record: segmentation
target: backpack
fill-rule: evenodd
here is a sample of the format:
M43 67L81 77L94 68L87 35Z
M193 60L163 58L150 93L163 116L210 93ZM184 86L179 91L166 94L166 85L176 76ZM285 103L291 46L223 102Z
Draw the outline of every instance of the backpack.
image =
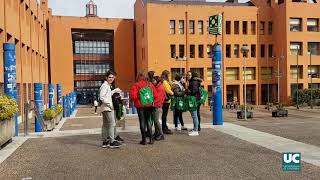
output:
M116 118L118 120L119 120L123 117L124 113L123 114L124 109L123 108L123 104L120 93L114 93L112 96L112 100L115 112Z
M149 88L149 84L145 87L140 89L139 91L140 101L143 106L150 104L154 102L154 99L153 94L150 87Z

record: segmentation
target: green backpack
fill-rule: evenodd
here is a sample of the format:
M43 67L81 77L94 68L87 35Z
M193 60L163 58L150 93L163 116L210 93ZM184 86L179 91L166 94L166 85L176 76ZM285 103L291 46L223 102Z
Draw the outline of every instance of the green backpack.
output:
M153 94L149 86L147 86L145 87L140 89L139 91L140 101L143 106L150 104L154 102L154 99Z
M194 96L187 96L185 99L188 112L189 111L196 111L197 109L197 104L196 97Z
M185 99L186 98L180 97L175 97L175 108L178 110L182 111L186 111L187 109L187 105Z
M208 96L208 93L205 89L201 88L200 89L200 94L201 92L200 101L201 104L205 104L206 100Z

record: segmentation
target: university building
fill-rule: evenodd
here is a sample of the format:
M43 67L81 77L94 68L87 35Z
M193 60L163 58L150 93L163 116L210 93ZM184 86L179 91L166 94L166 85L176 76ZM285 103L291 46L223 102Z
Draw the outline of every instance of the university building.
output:
M43 83L44 105L48 105L48 83L62 84L62 96L75 91L78 95L78 103L89 103L95 95L108 70L113 70L117 72L116 85L127 92L134 83L136 72L154 70L158 75L164 70L170 70L172 76L176 73L182 73L190 70L198 72L202 79L204 88L211 92L212 46L216 41L221 44L223 51L223 103L234 101L243 104L244 75L247 80L247 102L256 105L264 104L268 102L277 102L278 87L281 103L290 103L290 98L297 88L301 89L310 87L312 78L312 88L320 88L320 35L319 31L320 5L316 0L253 0L246 3L239 3L235 0L229 0L223 3L213 2L207 2L203 0L136 0L134 7L134 19L101 18L97 16L98 7L90 0L85 8L86 17L53 16L47 0L17 0L1 0L0 5L0 93L3 93L4 86L3 51L3 43L10 42L16 44L17 78L17 88L20 120L23 120L23 104L34 97L33 83ZM223 18L222 27L223 33L216 38L208 33L208 17L217 14L222 14ZM247 45L250 50L245 60L247 69L244 73L244 58L241 52L242 45Z

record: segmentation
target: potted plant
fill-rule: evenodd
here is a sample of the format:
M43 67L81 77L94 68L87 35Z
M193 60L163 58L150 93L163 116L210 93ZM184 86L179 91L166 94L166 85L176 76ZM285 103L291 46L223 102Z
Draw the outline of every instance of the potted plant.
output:
M245 107L246 106L242 105L240 106L240 110L237 111L237 118L240 119L244 119L245 117ZM246 114L247 118L253 118L253 111L252 113L253 107L249 104L247 104L246 107Z
M63 116L63 109L61 105L58 104L54 106L54 110L56 114L55 120L55 124L58 124L61 120Z
M271 109L272 111L273 103L269 103L271 102L267 103L265 109L269 111Z
M0 147L4 144L11 140L14 135L14 122L13 118L14 116L18 111L18 107L17 102L13 99L5 95L1 95L0 98Z
M56 113L54 109L49 109L51 108L44 110L43 112L44 126L46 127L44 127L47 132L49 129L49 131L54 129L55 125L55 121Z
M282 104L280 104L276 106L276 109L272 111L272 117L287 117L288 115L288 110L286 110Z

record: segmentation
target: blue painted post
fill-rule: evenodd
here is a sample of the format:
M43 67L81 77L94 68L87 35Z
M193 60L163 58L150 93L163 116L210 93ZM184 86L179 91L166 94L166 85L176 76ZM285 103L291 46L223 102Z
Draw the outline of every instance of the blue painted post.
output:
M35 83L34 86L34 91L35 105L38 110L40 116L42 116L43 105L42 90L43 86L42 83ZM35 120L35 132L42 132L41 120L36 117Z
M6 95L16 100L17 98L16 79L16 55L15 44L11 43L6 43L3 45L4 51L4 90ZM18 122L18 118L17 113L14 117L15 123L15 136L18 136L19 132Z
M67 113L67 117L70 117L70 99L69 94L66 95L66 99L67 103L66 101L67 106L67 110L66 108Z
M49 84L49 108L52 108L50 109L54 108L54 84Z
M73 93L74 103L74 111L75 111L77 107L76 98L76 92Z
M63 101L63 117L67 117L67 100L66 96L64 96L62 97Z
M212 61L212 79L213 105L213 125L223 125L223 121L222 102L222 47L217 42L213 47L212 52L213 56Z
M61 105L63 105L62 92L62 88L61 84L57 84L57 103Z

